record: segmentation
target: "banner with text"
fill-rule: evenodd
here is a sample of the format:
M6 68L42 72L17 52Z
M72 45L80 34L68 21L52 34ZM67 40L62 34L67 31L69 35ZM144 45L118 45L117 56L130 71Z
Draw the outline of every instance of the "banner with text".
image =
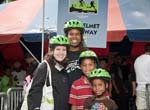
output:
M84 23L85 28L84 37L85 42L87 46L87 47L91 47L104 48L106 47L107 25L107 14L108 4L108 0L59 0L58 7L58 16L57 29L57 33L60 34L64 34L63 27L64 29L64 23L68 21L68 20L75 19L79 20Z

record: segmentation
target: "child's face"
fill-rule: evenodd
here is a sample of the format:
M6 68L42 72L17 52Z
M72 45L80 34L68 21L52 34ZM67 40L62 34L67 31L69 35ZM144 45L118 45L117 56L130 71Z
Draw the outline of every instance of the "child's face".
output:
M108 84L105 85L104 81L100 79L95 79L92 81L92 85L93 91L95 94L96 95L101 95L105 92L106 88L108 85Z
M95 69L96 65L95 67L95 63L94 60L90 59L86 58L88 59L83 59L80 67L81 67L82 71L86 76L94 69Z

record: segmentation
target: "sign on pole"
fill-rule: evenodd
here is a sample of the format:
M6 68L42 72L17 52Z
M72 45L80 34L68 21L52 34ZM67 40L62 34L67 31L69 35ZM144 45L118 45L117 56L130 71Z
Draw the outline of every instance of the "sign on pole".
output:
M64 24L67 21L71 19L75 19L79 20L83 22L85 27L84 38L86 45L89 47L105 48L106 46L107 22L107 14L108 4L108 0L59 0L58 7L58 16L57 29L57 33L60 34L64 34L63 30Z

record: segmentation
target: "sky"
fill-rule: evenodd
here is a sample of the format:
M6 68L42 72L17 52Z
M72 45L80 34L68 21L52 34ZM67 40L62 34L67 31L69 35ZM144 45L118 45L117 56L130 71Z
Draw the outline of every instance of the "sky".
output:
M118 0L120 8L122 13L122 17L126 27L129 29L148 29L146 28L150 29L150 19L149 21L150 15L150 0ZM45 10L46 8L45 15L45 28L52 29L56 30L57 26L57 22L58 6L58 0L44 0L46 1L45 5L46 3ZM36 28L41 28L42 16L41 17L42 9L37 16L33 21L33 23L29 26L28 30ZM2 10L4 7L5 6L1 6L0 9ZM86 0L88 1L90 0ZM33 29L32 31L34 31Z
M119 4L122 14L123 20L126 25L127 28L130 29L138 28L141 29L141 28L143 29L147 28L150 29L150 19L149 21L150 17L150 0L118 0ZM57 14L56 14L58 10L58 0L50 0L51 2L51 4L49 6L51 7L52 11L49 11L52 16L51 17L52 27L56 28L57 24Z
M119 2L120 8L122 12L122 15L124 22L125 23L127 28L130 29L137 28L141 28L145 29L146 28L150 29L150 19L149 21L150 15L150 0L118 0Z
M57 21L58 7L58 0L45 0L45 29L54 30L54 32L57 28ZM42 7L41 9L36 17L33 21L33 23L29 26L28 30L31 30L32 28L32 32L37 31L36 29L38 28L42 28L42 23L41 25L42 21ZM34 29L36 30L33 30Z

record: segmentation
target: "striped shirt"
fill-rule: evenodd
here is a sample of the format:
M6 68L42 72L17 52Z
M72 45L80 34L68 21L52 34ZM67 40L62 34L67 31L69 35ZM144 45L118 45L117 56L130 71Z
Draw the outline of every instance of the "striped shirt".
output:
M69 102L72 106L73 105L77 106L77 110L79 110L83 109L84 102L86 98L93 96L92 91L92 89L90 85L84 78L84 76L81 77L81 78L73 82L70 93Z

